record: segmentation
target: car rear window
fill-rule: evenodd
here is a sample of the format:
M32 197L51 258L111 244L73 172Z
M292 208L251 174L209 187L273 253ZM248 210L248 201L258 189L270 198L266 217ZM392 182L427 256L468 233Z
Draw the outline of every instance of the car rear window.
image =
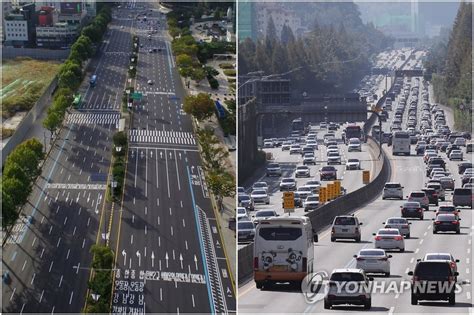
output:
M401 219L389 219L387 223L390 224L402 224L407 223L406 219L405 219L399 218Z
M456 218L454 214L441 214L437 216L436 220L439 221L452 221L456 220Z
M292 241L297 239L302 236L302 228L278 227L268 227L259 229L259 236L268 241Z
M411 197L420 198L425 196L425 193L423 192L415 192L417 193L413 193L412 192Z
M327 166L325 166L320 170L325 171L333 171L336 169L333 167Z
M347 282L356 281L364 281L364 278L362 274L358 273L333 273L331 276L330 280L333 281L343 281Z
M432 255L426 255L426 260L451 260L451 257L448 255L434 254L430 254Z
M254 227L253 223L249 221L239 221L238 224L238 229L253 229Z
M278 168L279 166L279 164L274 163L270 163L268 166L268 168Z
M472 190L468 188L458 188L454 190L454 195L472 195Z
M384 252L379 250L361 250L359 253L359 255L370 256L384 256Z
M385 188L400 188L401 186L400 184L396 183L387 183L386 185L385 183Z
M356 223L355 218L351 217L337 217L335 220L334 224L337 225L355 225Z
M438 210L441 211L455 211L456 209L455 207L451 206L440 206Z
M383 235L398 235L399 233L399 231L397 230L380 230L378 233L378 234Z
M450 267L448 263L438 262L420 262L417 266L415 270L415 275L420 276L428 276L433 277L446 276L446 277L451 275Z
M271 217L275 215L276 214L272 211L261 211L263 212L258 212L254 215L257 217Z

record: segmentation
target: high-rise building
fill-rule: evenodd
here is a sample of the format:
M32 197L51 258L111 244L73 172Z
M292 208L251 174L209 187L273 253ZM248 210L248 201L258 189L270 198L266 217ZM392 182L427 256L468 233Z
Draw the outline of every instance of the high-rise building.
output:
M3 25L4 44L8 46L23 47L29 47L34 46L35 40L35 33L34 29L35 25L35 3L31 3L21 6L15 7L9 12L4 14Z
M255 16L255 9L254 11L255 3L251 0L243 0L238 2L238 40L241 41L245 40L247 38L254 40L258 37L256 35Z

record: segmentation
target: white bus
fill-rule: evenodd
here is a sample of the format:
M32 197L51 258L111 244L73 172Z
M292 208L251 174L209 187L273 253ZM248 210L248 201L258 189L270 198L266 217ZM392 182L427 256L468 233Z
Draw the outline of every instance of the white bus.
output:
M405 131L397 131L393 133L392 142L392 154L394 155L398 155L402 154L406 155L410 155L410 143L411 145L409 133Z
M258 289L262 289L267 284L288 282L293 285L300 287L303 280L308 274L313 272L314 248L313 242L318 242L318 235L313 231L309 217L273 217L268 219L260 221L255 234L254 247L254 280Z

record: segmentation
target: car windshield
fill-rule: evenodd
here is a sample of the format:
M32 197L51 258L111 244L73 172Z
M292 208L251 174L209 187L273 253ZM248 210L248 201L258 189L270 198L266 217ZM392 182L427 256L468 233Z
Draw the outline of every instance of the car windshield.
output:
M291 178L284 178L286 179L282 179L283 184L284 183L288 183L293 182L295 181Z
M322 167L321 171L333 171L336 169L333 167L327 166L323 166L325 167Z
M274 163L270 163L268 166L268 168L278 168L279 166L279 164Z
M309 168L306 166L299 166L298 165L297 170L306 170Z
M260 211L255 214L256 217L268 217L275 216L275 215L274 211Z
M239 195L239 198L238 196L239 201L243 201L248 200L251 198L247 195Z
M331 157L339 157L339 153L337 152L328 152L328 156Z
M247 229L254 229L254 226L252 222L248 221L239 221L238 223L238 227L239 231L241 228L242 230Z
M405 202L403 206L407 208L412 208L416 207L416 208L420 207L420 203L416 202L407 202L406 204Z
M337 217L335 220L334 224L337 225L355 225L356 223L355 218L351 217Z
M468 188L457 188L456 190L455 188L454 195L470 195L472 194L472 190Z
M251 193L254 194L260 194L258 195L262 194L266 194L266 191L264 190L255 190Z
M303 187L305 186L301 187L297 190L300 191L309 191L313 190L309 187Z
M425 258L425 260L451 260L451 258L449 254L427 254Z
M360 161L357 159L348 159L348 162L351 163L356 163Z
M246 212L245 208L238 208L238 214L246 214Z
M319 197L315 196L309 196L308 198L307 196L306 202L311 201L319 201Z
M361 281L365 281L363 275L359 273L351 273L347 272L349 273L333 273L330 278L331 281L342 281L346 282Z
M307 185L320 185L320 182L316 181L309 181L308 180Z
M361 250L359 253L360 256L384 256L385 254L386 253L382 250Z
M385 188L400 188L401 186L400 184L396 183L387 183L386 185L385 183Z

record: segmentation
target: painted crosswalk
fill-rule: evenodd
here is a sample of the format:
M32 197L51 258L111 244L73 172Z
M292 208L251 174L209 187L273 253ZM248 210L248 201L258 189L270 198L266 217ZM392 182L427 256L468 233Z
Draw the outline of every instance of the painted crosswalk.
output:
M87 124L106 125L110 125L108 124L116 125L119 123L120 115L119 113L71 113L67 119L67 123L76 124L89 125Z
M134 130L129 131L130 138L130 142L139 143L162 143L171 144L192 145L196 145L196 141L194 138L192 133L188 132L167 131L155 130Z

